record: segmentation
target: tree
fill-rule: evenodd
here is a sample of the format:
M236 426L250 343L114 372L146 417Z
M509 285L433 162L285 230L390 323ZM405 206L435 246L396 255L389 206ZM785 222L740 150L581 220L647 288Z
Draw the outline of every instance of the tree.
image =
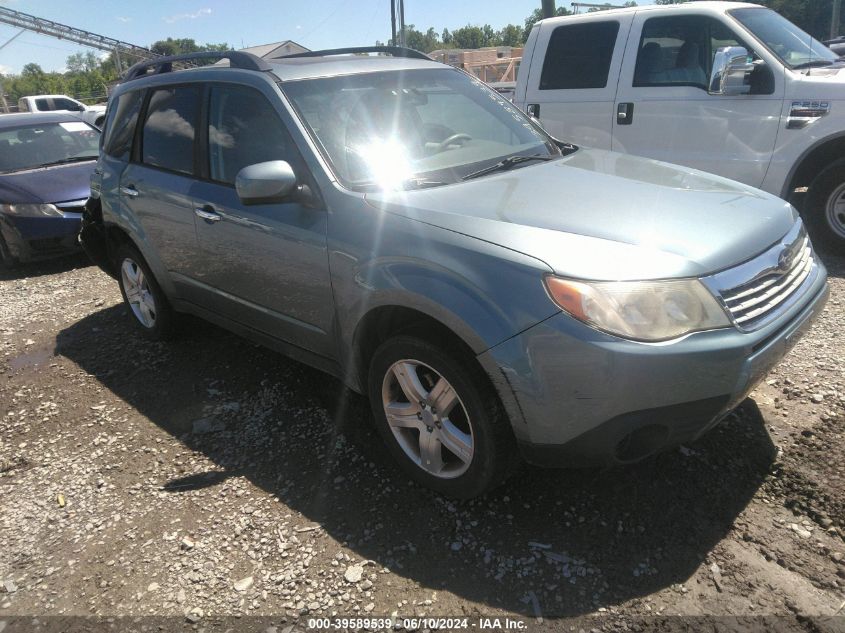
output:
M523 44L523 29L517 25L513 24L508 24L499 31L498 38L500 45L505 46L518 47Z
M543 13L541 8L537 8L525 19L522 40L527 41L529 35L535 23L543 19ZM571 12L564 7L556 7L555 16L562 16L569 15Z

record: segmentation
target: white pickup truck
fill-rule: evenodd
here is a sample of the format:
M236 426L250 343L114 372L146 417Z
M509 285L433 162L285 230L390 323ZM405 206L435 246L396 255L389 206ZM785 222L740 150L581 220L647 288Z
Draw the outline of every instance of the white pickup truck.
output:
M35 95L20 98L18 102L18 108L20 112L69 112L75 114L85 121L101 129L105 117L106 105L89 106L77 100L65 95Z
M546 19L535 24L526 43L513 102L538 120L554 136L578 144L635 154L700 169L755 186L792 202L801 212L817 241L824 241L835 248L845 248L845 63L824 45L775 12L753 4L705 1L675 5L637 7Z

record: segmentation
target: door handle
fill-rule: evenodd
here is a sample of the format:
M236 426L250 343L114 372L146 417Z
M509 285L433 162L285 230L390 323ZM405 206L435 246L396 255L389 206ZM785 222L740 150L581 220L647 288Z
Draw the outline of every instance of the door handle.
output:
M212 210L211 207L196 207L195 212L196 216L210 223L213 222L217 222L221 220L222 216Z
M128 196L133 198L138 196L140 192L133 186L121 186L119 189L121 193Z
M617 125L631 125L633 120L634 108L634 104L630 102L622 102L617 105Z

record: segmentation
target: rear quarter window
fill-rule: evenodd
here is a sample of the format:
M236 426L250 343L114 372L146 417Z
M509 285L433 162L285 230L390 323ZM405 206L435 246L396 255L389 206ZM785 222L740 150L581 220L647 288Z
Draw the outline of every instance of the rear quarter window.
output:
M121 94L117 99L110 104L106 122L104 126L103 139L103 151L108 155L121 160L128 160L130 156L135 129L140 111L142 99L142 91L136 90Z
M617 21L607 21L559 26L552 32L547 49L540 80L540 90L574 89L601 89L607 86L609 70L620 26Z

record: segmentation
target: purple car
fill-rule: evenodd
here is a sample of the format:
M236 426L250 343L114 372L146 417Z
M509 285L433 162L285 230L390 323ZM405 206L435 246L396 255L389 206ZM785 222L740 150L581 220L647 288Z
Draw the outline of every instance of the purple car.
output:
M70 114L45 113L41 114L16 114L0 116L0 265L11 267L18 263L58 256L78 251L77 235L80 229L81 213L90 191L90 179L98 154L100 131Z

